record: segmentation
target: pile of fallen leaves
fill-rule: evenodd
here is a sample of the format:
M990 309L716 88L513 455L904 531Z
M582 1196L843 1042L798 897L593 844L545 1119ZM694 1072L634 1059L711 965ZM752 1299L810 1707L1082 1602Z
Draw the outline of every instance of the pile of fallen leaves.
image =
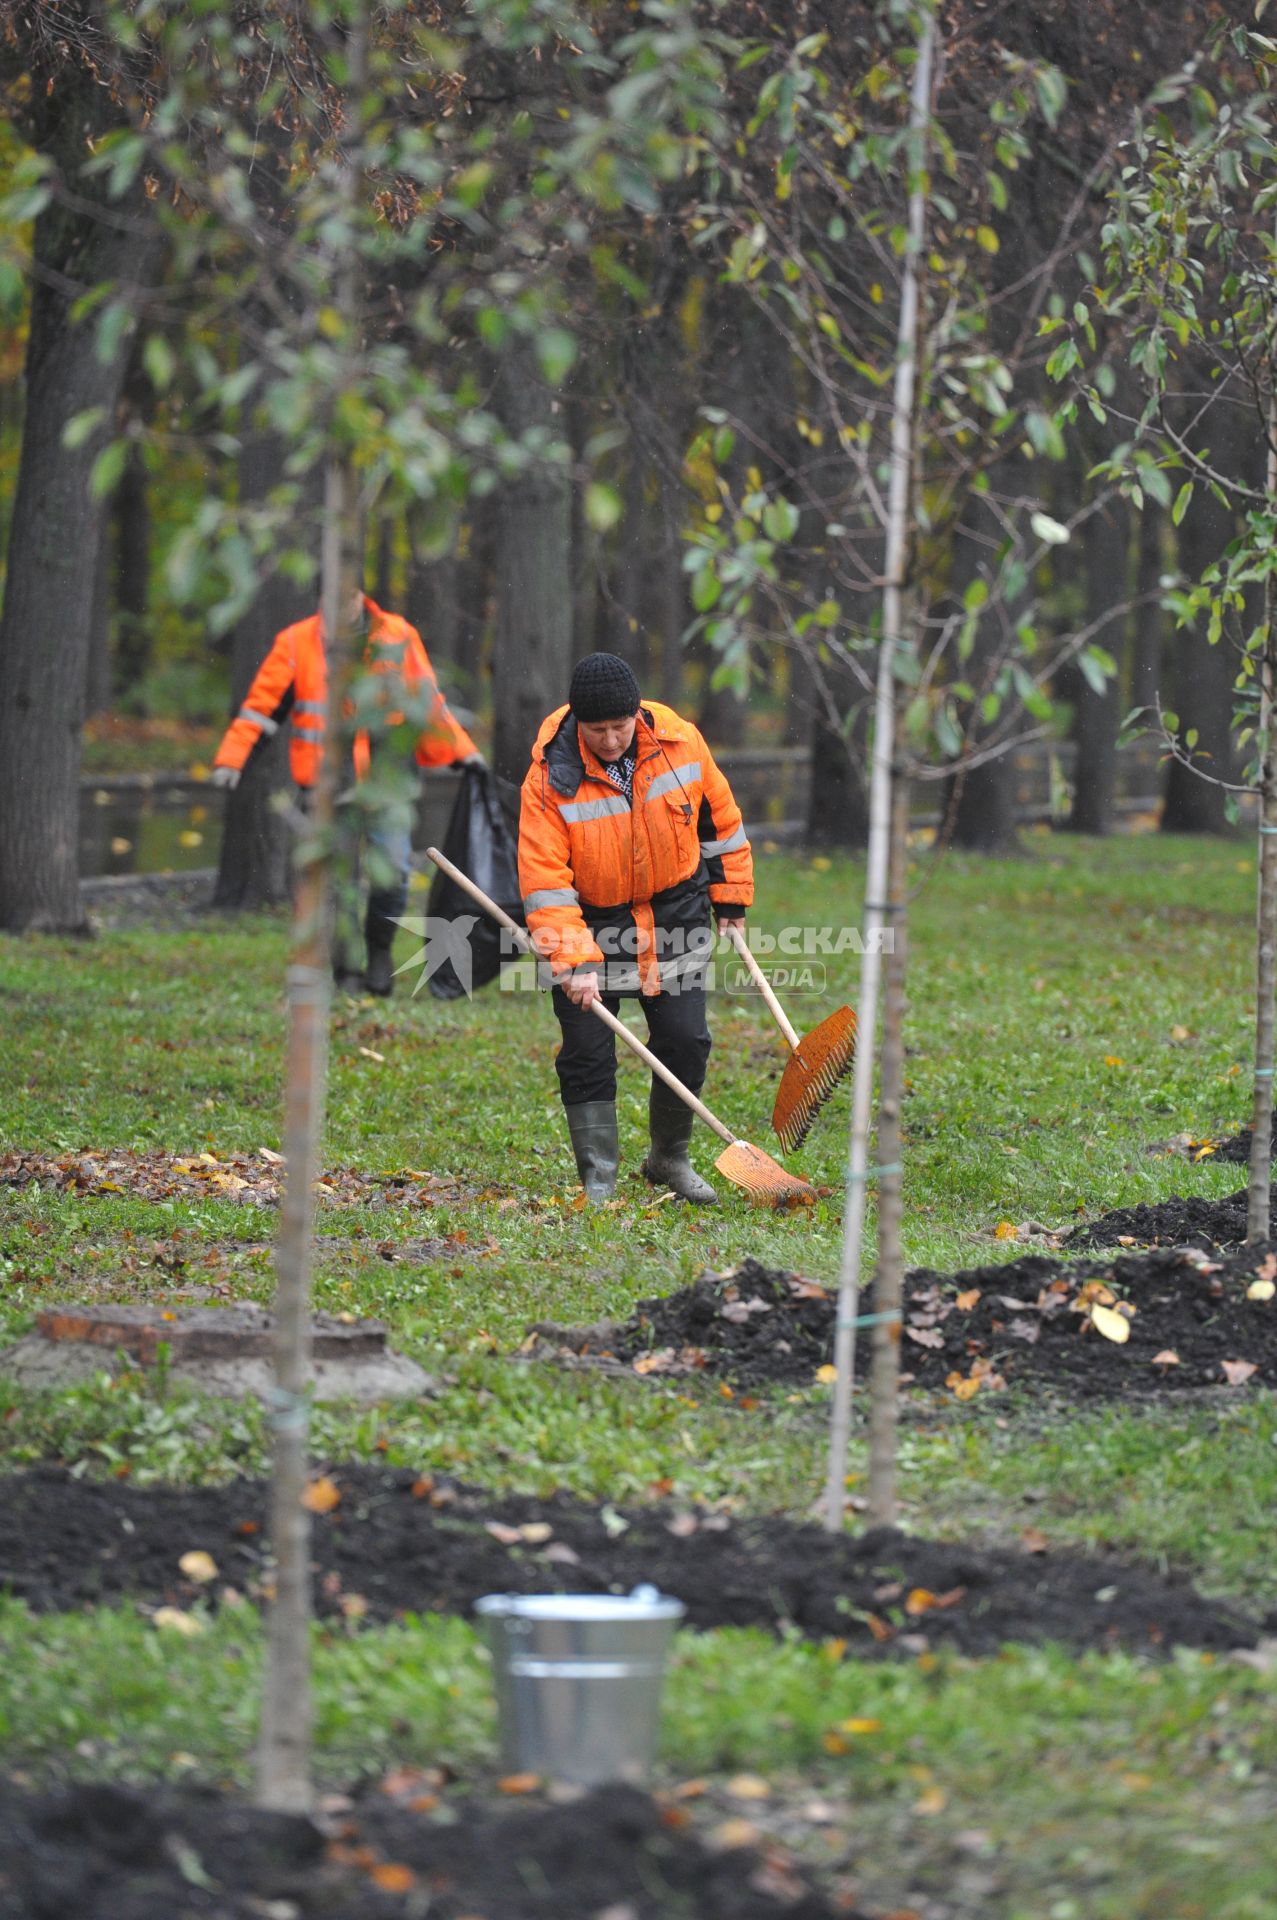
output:
M1042 1381L1080 1399L1193 1387L1277 1386L1277 1256L1266 1243L1228 1253L1187 1246L1131 1252L1120 1248L1106 1260L1068 1261L1042 1254L946 1276L921 1268L907 1275L901 1346L902 1385L946 1391L960 1401ZM831 1381L835 1302L832 1292L813 1281L748 1260L729 1273L706 1272L688 1288L640 1304L627 1321L574 1329L540 1323L530 1331L522 1352L652 1378L710 1375L732 1391L769 1384L806 1385ZM868 1365L869 1341L857 1342L857 1371ZM861 1301L866 1316L875 1310L872 1285Z
M208 1151L181 1156L160 1150L140 1151L121 1149L87 1151L53 1156L37 1152L11 1152L0 1155L0 1187L99 1196L119 1193L146 1200L218 1198L248 1205L277 1206L282 1193L284 1157L265 1147L254 1152L216 1156ZM464 1191L456 1178L411 1169L377 1174L344 1168L324 1172L313 1188L320 1203L338 1207L404 1205L431 1206L438 1201L455 1201Z

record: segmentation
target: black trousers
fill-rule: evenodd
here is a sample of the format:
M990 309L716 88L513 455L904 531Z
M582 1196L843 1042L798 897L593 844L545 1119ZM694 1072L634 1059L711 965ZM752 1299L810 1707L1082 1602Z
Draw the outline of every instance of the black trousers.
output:
M616 1037L594 1013L573 1004L561 989L554 989L551 1000L562 1032L562 1044L555 1062L564 1106L616 1099ZM706 996L704 986L685 986L679 992L637 997L648 1022L650 1050L695 1093L704 1085L711 1044L706 1015ZM604 994L602 1003L614 1014L619 1011L620 995Z

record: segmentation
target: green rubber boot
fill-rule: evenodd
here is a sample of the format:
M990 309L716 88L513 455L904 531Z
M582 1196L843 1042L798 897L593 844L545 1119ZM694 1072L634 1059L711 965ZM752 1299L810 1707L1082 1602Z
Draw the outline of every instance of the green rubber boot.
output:
M655 1185L669 1188L680 1197L695 1205L717 1205L717 1195L714 1189L696 1173L689 1160L688 1149L695 1120L694 1114L679 1097L654 1076L649 1097L649 1117L651 1148L641 1170L645 1178Z
M597 1204L611 1198L615 1191L619 1160L618 1130L615 1103L607 1101L597 1101L568 1106L564 1108L577 1168L588 1204Z

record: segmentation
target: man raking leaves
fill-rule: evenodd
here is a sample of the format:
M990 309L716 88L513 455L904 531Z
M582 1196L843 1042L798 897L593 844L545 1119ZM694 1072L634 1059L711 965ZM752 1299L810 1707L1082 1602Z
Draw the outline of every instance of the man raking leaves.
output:
M790 1206L814 1204L815 1192L807 1183L783 1170L769 1155L737 1137L605 1006L601 997L594 997L587 1010L651 1069L655 1085L661 1084L728 1144L715 1162L718 1171L761 1203ZM529 937L523 929L442 853L430 846L426 855L458 886L513 936L516 945L525 953L534 951Z
M563 1036L555 1067L577 1166L588 1200L604 1200L614 1191L619 1161L615 1037L590 1011L597 1000L615 1015L623 996L637 996L647 1019L652 1053L695 1095L703 1085L711 1046L703 975L714 938L712 924L742 926L754 892L751 851L737 802L698 729L667 706L644 702L629 663L610 653L595 653L579 662L572 673L568 704L550 713L539 731L520 799L519 870L527 929L553 980L553 1005ZM660 1079L654 1076L649 1097L650 1150L641 1168L646 1178L697 1204L713 1204L715 1192L694 1170L687 1155L694 1114Z

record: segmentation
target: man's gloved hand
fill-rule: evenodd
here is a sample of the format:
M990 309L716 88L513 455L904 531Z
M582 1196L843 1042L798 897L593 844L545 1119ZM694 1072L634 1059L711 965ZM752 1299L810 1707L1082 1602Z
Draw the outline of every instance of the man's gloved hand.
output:
M481 752L477 751L460 759L456 764L461 768L482 768L487 764Z
M214 766L210 775L210 783L215 787L228 791L233 791L239 783L242 771L234 766Z

